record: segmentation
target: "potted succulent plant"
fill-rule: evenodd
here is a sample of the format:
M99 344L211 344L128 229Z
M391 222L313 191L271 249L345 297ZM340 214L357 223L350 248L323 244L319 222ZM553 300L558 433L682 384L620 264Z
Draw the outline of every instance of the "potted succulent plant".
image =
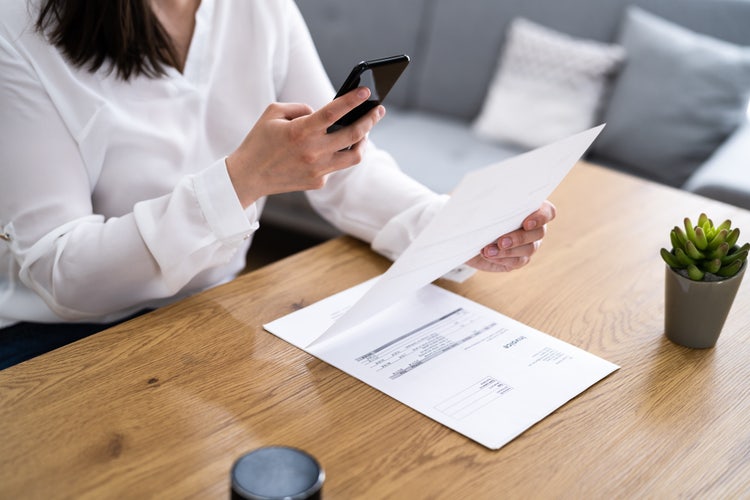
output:
M692 348L709 348L715 345L735 297L745 271L750 243L738 244L740 229L731 227L731 221L727 220L717 226L702 212L694 226L689 217L684 219L684 229L676 225L670 234L672 249L662 248L660 253L666 263L665 296L665 334L673 342Z

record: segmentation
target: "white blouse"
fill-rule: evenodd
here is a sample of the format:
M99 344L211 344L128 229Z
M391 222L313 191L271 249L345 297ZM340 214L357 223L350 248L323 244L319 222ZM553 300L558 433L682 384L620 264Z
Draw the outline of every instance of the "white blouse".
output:
M238 145L271 101L304 102L316 109L330 101L334 94L301 16L292 0L203 0L197 13L195 30L183 74L170 69L166 77L154 79L140 76L124 82L106 67L93 73L73 66L33 28L37 10L24 0L0 2L0 277L0 328L21 321L113 321L146 307L156 307L232 279L244 267L245 255L258 224L263 202L242 209L228 176L224 160ZM395 258L446 200L402 174L390 156L369 144L362 164L331 175L323 189L306 193L314 207L338 228L371 243L376 252Z

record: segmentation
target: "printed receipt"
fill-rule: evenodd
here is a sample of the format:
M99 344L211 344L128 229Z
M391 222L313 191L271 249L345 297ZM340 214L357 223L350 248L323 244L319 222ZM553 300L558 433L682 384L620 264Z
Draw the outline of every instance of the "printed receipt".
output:
M268 331L340 369L422 413L491 449L499 448L565 403L617 369L616 365L465 298L434 285L424 287L367 322L327 341L308 346L308 339L323 328L366 291L373 282L366 282L264 325Z

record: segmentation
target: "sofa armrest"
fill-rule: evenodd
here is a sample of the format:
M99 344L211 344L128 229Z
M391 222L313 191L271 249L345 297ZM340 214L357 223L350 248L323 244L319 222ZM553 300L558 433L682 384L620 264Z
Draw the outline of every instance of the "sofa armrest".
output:
M750 121L747 121L736 130L714 153L706 162L694 172L684 185L683 189L711 198L745 208L750 210Z

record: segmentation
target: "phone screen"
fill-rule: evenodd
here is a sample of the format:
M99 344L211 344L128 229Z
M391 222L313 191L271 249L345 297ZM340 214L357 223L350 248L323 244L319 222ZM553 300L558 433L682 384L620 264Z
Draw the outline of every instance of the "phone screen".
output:
M375 107L381 104L410 61L407 55L400 55L386 58L362 62L354 67L346 80L335 96L339 97L360 86L365 86L370 89L371 95L369 99L348 113L328 129L329 133L351 124Z

